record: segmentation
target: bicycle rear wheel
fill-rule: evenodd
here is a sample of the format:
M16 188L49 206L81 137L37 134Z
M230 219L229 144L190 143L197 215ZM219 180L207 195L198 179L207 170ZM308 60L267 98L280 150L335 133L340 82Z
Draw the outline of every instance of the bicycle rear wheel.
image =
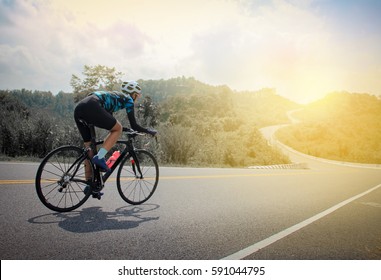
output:
M48 208L54 211L61 212L65 212L73 210L81 206L89 197L91 193L90 188L85 194L85 189L87 185L86 177L92 181L94 180L94 173L93 166L89 164L91 172L85 176L85 171L84 164L86 159L81 148L74 146L62 146L52 151L44 158L39 167L36 176L35 185L38 196L42 203Z
M157 162L154 156L149 152L145 150L136 150L135 153L140 166L141 174L140 173L136 162L127 156L123 160L120 165L117 176L117 188L120 195L127 203L135 205L141 204L147 201L154 193L158 184L159 176L159 170Z

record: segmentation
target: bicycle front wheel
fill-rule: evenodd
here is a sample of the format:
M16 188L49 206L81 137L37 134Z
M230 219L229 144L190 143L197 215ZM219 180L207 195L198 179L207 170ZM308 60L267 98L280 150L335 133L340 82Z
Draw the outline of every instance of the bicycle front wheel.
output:
M93 167L86 159L81 148L74 146L62 146L50 152L42 161L37 171L35 185L38 196L42 203L48 208L54 211L61 212L65 212L73 210L79 207L89 198L91 191L87 183L94 180L94 172ZM89 165L86 175L85 164Z
M158 184L159 176L159 170L157 162L154 156L149 152L145 150L135 150L137 162L128 156L124 158L120 165L117 176L117 188L120 195L127 203L134 205L142 204L148 200L154 193Z

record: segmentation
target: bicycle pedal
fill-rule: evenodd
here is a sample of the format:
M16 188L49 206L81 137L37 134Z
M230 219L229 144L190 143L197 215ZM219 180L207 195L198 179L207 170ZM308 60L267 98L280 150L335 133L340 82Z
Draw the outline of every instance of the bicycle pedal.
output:
M100 192L96 193L93 193L92 196L94 198L98 198L96 199L100 200L104 193Z

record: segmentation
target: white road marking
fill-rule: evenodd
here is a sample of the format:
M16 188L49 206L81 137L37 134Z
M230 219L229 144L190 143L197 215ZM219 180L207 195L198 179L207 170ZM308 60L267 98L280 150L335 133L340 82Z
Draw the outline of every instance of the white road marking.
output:
M299 223L284 230L269 237L246 248L223 258L223 260L237 260L242 259L266 247L287 236L320 219L328 215L342 207L367 194L381 187L381 184L380 184L362 193L352 197L324 211L310 218Z

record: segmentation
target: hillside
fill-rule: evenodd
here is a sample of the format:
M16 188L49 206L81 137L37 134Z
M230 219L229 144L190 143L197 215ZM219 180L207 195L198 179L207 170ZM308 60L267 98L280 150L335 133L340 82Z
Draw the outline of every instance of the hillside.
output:
M334 160L363 163L370 163L381 164L381 99L368 94L361 94L342 92L328 94L325 98L310 104L301 111L294 115L302 121L302 123L284 128L278 132L277 137L286 144L301 152L315 156Z
M257 129L269 125L287 122L286 111L299 107L297 104L277 95L274 90L266 89L254 92L235 92L226 86L211 86L190 78L179 77L167 80L159 80L139 81L143 88L143 94L136 111L139 122L146 126L155 127L160 133L159 144L153 148L161 164L203 166L243 166L289 163L288 159L277 150L269 146ZM0 91L1 107L1 124L0 145L2 154L9 156L42 156L54 147L72 143L77 144L81 143L72 115L75 106L73 94L60 92L57 96L47 92L23 90ZM115 115L124 125L128 125L124 112L119 112Z

